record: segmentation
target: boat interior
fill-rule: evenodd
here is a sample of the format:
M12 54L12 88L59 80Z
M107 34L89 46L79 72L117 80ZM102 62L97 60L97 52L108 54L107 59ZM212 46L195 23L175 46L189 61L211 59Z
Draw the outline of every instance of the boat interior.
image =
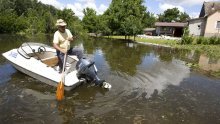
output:
M24 58L29 59L33 57L34 58L41 61L41 62L45 64L49 67L51 67L57 70L58 62L58 58L56 54L56 52L45 49L48 48L50 49L51 47L48 46L43 44L35 43L23 43L19 49L17 50L19 54L23 56ZM77 64L78 58L75 56L69 56L68 54L67 58L66 67L68 71L69 72L73 70L75 70L76 62Z
M57 65L58 61L58 56L57 58L56 53L49 51L45 51L47 52L43 52L39 53L40 52L29 53L28 56L33 57L36 59L37 59L44 63L48 66L53 67Z
M50 67L56 68L58 65L58 58L55 52L47 51L43 52L40 53L38 52L32 53L30 53L29 56L33 57L39 60L43 63ZM67 58L66 69L67 67L69 71L70 66L71 68L75 68L75 66L77 61L77 57L75 56L68 56Z

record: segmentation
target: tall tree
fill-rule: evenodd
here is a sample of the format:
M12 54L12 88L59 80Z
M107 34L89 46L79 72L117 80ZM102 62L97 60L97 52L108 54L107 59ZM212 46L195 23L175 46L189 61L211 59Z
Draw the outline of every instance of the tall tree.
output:
M178 17L180 16L180 10L179 12L178 8L171 8L173 9L168 9L164 11L164 13L159 15L159 21L166 22L178 21Z
M26 29L26 24L27 26L25 19L22 17L17 16L16 14L17 13L11 10L7 10L5 11L0 13L0 33L14 33L22 31Z
M27 28L26 32L31 34L44 33L45 33L45 21L44 19L39 12L34 9L29 9L26 17L27 17L28 28Z
M102 26L102 31L101 31L103 35L109 36L110 34L111 36L111 30L108 25L109 20L108 22L108 16L104 15L101 15L100 18L101 18Z
M54 24L53 20L54 20L52 15L49 11L44 14L45 24L45 33L50 33L54 30L53 26L54 28Z
M13 33L25 31L27 33L33 34L40 33L47 33L54 32L55 28L54 24L58 18L63 18L68 24L68 28L76 35L84 33L81 22L78 17L75 16L73 11L70 9L59 10L54 7L50 5L47 5L42 3L37 0L0 0L0 29L0 33L8 33L15 32Z
M84 16L82 20L82 21L84 28L88 30L88 32L93 33L95 32L95 30L97 23L97 18L96 11L94 9L90 8L87 8L83 10Z
M164 22L171 22L173 21L178 22L182 22L187 20L188 18L189 20L189 15L186 13L185 12L183 13L178 10L178 8L171 8L173 9L168 9L164 11L164 13L157 15L159 16L158 20Z
M118 29L120 28L120 19L122 19L121 14L122 13L121 10L123 4L122 4L121 0L112 0L112 1L109 7L104 14L108 21L107 23L110 30L111 30L111 34L117 34Z
M179 18L180 23L181 22L185 22L190 19L189 15L185 12L182 13L181 11Z
M153 13L147 12L144 14L143 23L145 28L146 27L150 28L154 27L154 25L157 19L156 18Z
M146 9L145 5L144 7L143 4L143 0L112 0L112 3L111 3L109 8L108 9L104 14L108 19L108 25L111 30L113 34L126 35L124 36L130 35L134 35L134 36L142 31L143 27L143 22Z

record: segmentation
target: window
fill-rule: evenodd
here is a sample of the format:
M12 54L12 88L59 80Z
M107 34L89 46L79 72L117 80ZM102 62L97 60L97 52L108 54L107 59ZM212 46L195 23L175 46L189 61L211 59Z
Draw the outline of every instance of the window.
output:
M201 25L198 25L198 29L201 29Z
M217 21L216 28L219 29L220 29L220 21Z

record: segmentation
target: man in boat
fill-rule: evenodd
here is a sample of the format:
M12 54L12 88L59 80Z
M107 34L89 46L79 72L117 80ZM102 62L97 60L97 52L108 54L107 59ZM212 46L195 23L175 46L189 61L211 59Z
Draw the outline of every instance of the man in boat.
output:
M76 55L79 60L83 57L83 53L81 49L73 48L75 49L71 48L70 47L70 42L74 40L73 37L73 36L69 29L66 29L67 24L66 23L63 19L58 19L56 23L56 25L58 29L54 34L53 42L53 46L56 50L58 58L59 72L61 72L63 67L64 57L65 53L67 53L69 55Z
M97 70L95 66L94 67L94 62L91 62L83 57L83 53L81 49L74 48L70 48L70 42L74 40L73 37L73 36L70 31L71 30L66 29L66 21L65 23L63 19L58 19L56 23L58 30L55 32L53 40L53 45L56 50L58 58L59 70L59 72L61 72L63 68L63 65L65 53L67 53L67 55L76 55L79 60L76 67L78 71L78 77L81 77L86 76L84 77L92 82L93 82L97 85L110 89L111 87L111 85L104 80L100 80L97 75ZM90 67L93 66L95 71L92 71Z

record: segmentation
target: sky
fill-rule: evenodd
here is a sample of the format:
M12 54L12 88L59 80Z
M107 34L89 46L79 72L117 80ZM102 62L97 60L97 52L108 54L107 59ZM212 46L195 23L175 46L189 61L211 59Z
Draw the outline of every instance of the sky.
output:
M182 12L185 12L190 15L191 18L197 18L199 15L204 0L144 0L144 6L146 6L148 11L156 15L164 12L164 10L170 9L176 7ZM72 9L76 16L78 16L81 20L83 17L83 9L88 7L93 9L96 10L97 14L103 14L103 13L109 6L111 2L111 0L37 0L39 1L43 2L41 3L52 5L59 9L62 9L67 8ZM206 2L215 1L220 1L220 0L205 0Z

